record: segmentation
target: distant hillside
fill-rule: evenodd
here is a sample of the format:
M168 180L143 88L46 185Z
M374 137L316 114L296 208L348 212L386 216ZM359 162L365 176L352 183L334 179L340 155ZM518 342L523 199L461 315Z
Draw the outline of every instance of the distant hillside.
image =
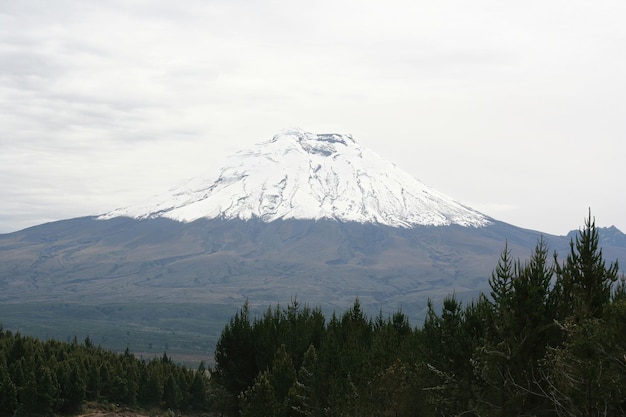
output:
M44 338L53 337L63 340L90 335L96 343L122 351L127 347L147 355L168 352L194 361L210 355L219 333L232 314L247 300L257 313L271 304L287 305L294 297L312 305L319 305L328 313L344 310L358 297L367 313L387 315L401 308L410 318L413 325L421 324L429 297L436 302L454 292L462 300L468 301L487 288L487 281L507 240L515 257L527 258L541 234L498 222L483 228L420 226L411 229L324 220L316 221L294 220L270 222L231 220L202 220L186 223L165 219L139 220L119 218L104 221L93 218L80 218L47 224L0 236L0 317L5 328L12 328ZM550 247L563 255L567 253L569 238L545 235ZM606 259L626 258L626 249L618 247L605 247Z
M600 236L600 245L604 247L613 247L626 248L626 234L622 233L619 229L614 226L609 227L599 227L598 229ZM576 235L578 234L578 230L571 230L566 236L571 239L575 239Z

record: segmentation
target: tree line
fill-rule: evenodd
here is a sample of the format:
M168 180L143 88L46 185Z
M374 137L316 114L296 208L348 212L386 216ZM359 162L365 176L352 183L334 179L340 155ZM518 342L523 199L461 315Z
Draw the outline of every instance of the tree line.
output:
M197 369L191 369L175 364L167 355L147 361L139 359L127 351L122 354L117 354L93 345L88 337L82 344L75 340L70 343L51 340L45 342L0 328L0 416L35 416L77 413L85 401L151 408L166 408L182 410L209 411L209 373L202 362Z
M440 310L429 302L426 318L420 327L412 327L403 311L370 317L363 313L358 298L346 312L325 317L320 308L311 308L294 300L287 307L269 307L263 314L252 317L247 301L225 326L215 349L215 365L208 370L203 362L196 370L176 365L167 355L149 360L138 359L130 353L116 354L95 346L88 337L83 343L39 340L0 329L0 415L45 415L77 412L85 400L231 416L535 416L577 417L626 415L626 284L618 278L618 262L605 263L595 223L590 214L562 262L540 239L527 261L513 259L506 244L489 280L490 292L464 305L453 294L444 299Z
M333 314L327 322L321 311L293 302L286 308L270 308L260 317L251 317L246 303L224 329L216 347L214 381L225 390L220 412L232 416L540 416L577 417L626 415L626 288L623 277L619 281L617 261L607 264L600 249L598 231L590 214L584 226L570 244L570 251L562 262L540 239L527 261L514 260L506 245L489 280L490 292L463 306L452 294L445 299L439 313L430 302L425 320L421 328L412 328L407 317L400 310L389 317L366 317L357 299L353 306L340 316Z

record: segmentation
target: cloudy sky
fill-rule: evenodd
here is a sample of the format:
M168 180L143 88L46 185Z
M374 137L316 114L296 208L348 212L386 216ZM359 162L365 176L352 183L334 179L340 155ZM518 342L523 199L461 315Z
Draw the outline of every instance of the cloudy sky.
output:
M530 0L292 1L194 0L1 0L0 11L0 234L45 222L100 213L141 201L221 163L227 155L269 139L284 128L299 127L316 133L345 132L432 187L488 215L516 225L559 235L581 226L590 206L600 226L614 225L626 232L625 170L626 132L626 1Z

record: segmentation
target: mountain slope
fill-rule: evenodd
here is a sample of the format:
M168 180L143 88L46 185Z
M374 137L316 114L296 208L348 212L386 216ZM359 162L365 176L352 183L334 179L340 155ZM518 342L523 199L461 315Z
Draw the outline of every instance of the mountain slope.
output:
M613 225L609 227L598 227L598 231L600 239L599 246L606 247L617 247L626 248L626 235ZM566 236L571 239L575 239L579 232L579 230L571 230Z
M0 237L0 302L45 301L87 302L95 296L99 302L139 302L154 298L167 302L188 301L212 303L233 302L238 305L248 298L255 306L287 301L296 294L303 300L332 309L343 309L359 296L364 305L376 310L382 306L387 312L401 307L418 318L429 297L440 298L454 291L461 296L486 288L487 279L507 239L511 248L520 256L526 256L539 234L497 222L483 228L419 226L404 228L330 220L278 220L270 223L257 220L202 219L187 223L162 218L141 220L120 217L108 220L84 218L51 223ZM555 245L565 249L565 239L551 237Z
M226 321L247 299L257 314L270 304L286 305L294 297L313 306L321 306L325 312L344 311L358 297L368 314L389 314L400 308L410 317L413 324L421 324L429 297L436 304L453 292L460 300L469 301L481 291L488 291L488 279L507 241L514 257L527 258L541 234L496 221L485 227L477 228L458 226L419 226L404 228L331 220L278 220L270 223L257 220L201 219L187 223L161 218L140 220L122 217L106 220L88 217L50 223L0 236L0 321L4 327L43 337L71 338L88 336L105 347L156 354L169 353L192 353L208 355ZM563 260L568 250L569 238L543 235L551 249L558 251ZM603 252L607 260L626 259L626 249L604 245Z
M402 309L416 325L422 322L429 297L436 303L452 293L465 302L488 288L489 277L507 241L514 257L527 258L542 234L493 220L426 186L344 135L316 135L291 129L250 150L234 155L222 170L193 179L147 203L97 216L58 221L0 236L0 325L43 337L89 337L106 347L156 354L178 352L208 354L227 320L247 299L254 310L278 303L285 305L294 297L328 312L344 310L358 297L364 309L373 315ZM603 253L608 260L626 259L626 247L609 244L624 238L620 231L613 232ZM543 235L552 250L565 254L568 250L569 238Z
M407 228L416 225L447 225L454 224L477 227L488 225L490 221L487 217L426 186L370 150L361 146L348 135L330 134L318 135L295 129L284 131L269 141L258 144L254 148L234 154L221 169L193 179L142 205L116 210L99 217L103 219L125 216L141 219L163 217L181 221L192 221L201 218L249 219L256 218L266 222L282 219L332 219Z

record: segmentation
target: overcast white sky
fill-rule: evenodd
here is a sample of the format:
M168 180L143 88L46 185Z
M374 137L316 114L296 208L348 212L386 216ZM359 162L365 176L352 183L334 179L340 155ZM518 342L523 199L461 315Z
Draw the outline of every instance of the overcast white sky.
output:
M147 199L222 162L227 155L269 139L284 128L299 127L316 133L345 132L428 185L488 215L522 227L560 235L581 226L590 206L599 226L615 225L626 232L626 210L624 160L626 151L626 3L622 0L503 1L431 0L390 1L96 0L0 0L0 234L49 221L97 214Z

